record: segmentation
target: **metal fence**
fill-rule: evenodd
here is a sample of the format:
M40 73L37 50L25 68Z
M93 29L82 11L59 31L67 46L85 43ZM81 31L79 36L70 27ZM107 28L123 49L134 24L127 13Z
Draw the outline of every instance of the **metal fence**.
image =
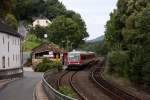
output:
M19 78L23 77L23 68L13 68L11 69L0 69L0 79L8 79Z
M48 81L48 78L47 77L55 73L56 72L45 72L43 76L42 82L42 86L43 86L45 91L48 96L49 100L77 100L74 98L72 98L63 94L62 94L51 86L47 81Z

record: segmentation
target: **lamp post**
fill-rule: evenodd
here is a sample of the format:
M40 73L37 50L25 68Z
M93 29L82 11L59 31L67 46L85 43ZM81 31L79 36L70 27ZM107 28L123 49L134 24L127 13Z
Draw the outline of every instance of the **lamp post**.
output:
M44 34L44 42L47 42L47 39L48 35L46 34Z

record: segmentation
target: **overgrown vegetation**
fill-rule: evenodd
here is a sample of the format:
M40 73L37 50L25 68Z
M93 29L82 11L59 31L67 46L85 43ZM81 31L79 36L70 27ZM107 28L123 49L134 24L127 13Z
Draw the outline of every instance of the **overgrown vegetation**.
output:
M107 51L103 43L103 41L99 42L94 42L88 43L90 42L85 42L84 44L80 45L78 49L80 50L89 51L95 52L97 55L106 55L107 53Z
M105 43L109 51L108 55L109 65L109 70L107 70L113 74L117 74L128 79L134 83L137 83L145 86L150 88L150 37L150 4L149 0L118 0L117 7L110 15L111 19L107 22L106 26Z
M18 22L21 20L23 20L28 23L31 24L33 20L31 19L33 18L41 16L47 17L51 22L52 20L52 25L49 26L49 28L36 27L32 32L34 32L37 37L43 40L44 36L44 34L48 34L48 40L51 42L53 42L58 45L63 47L67 48L68 44L70 47L70 45L75 48L79 46L78 45L84 42L83 39L89 36L86 30L86 26L85 23L79 14L73 11L69 10L67 10L65 6L60 2L57 0L1 0L0 3L0 18L2 19L11 26L15 29L17 29ZM62 44L63 41L63 46Z
M23 47L23 51L30 51L35 47L39 45L41 41L41 39L40 39L33 33L27 33L26 39L24 40Z
M65 86L60 86L59 88L59 92L61 92L63 94L73 98L75 97L75 92L72 90L73 89L68 86L63 85Z
M63 66L62 65L59 61L52 61L47 58L44 58L42 62L38 64L35 70L35 71L39 72L43 72L53 69L62 69Z

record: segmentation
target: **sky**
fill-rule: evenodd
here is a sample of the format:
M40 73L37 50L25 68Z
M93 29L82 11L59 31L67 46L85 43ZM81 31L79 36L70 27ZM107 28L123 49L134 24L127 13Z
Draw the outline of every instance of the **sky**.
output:
M116 6L117 0L58 0L60 1L65 5L68 10L73 10L81 15L81 16L85 22L86 23L87 31L89 34L89 38L86 39L88 40L95 39L95 38L104 34L105 29L105 25L107 21L108 19L109 21L109 16L110 14Z

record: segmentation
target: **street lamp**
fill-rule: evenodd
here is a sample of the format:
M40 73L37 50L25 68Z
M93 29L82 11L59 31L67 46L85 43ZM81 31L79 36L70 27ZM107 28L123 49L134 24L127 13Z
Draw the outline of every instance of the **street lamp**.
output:
M47 39L48 35L46 34L44 34L44 41L47 42Z
M44 34L44 38L47 38L49 36L46 34Z

